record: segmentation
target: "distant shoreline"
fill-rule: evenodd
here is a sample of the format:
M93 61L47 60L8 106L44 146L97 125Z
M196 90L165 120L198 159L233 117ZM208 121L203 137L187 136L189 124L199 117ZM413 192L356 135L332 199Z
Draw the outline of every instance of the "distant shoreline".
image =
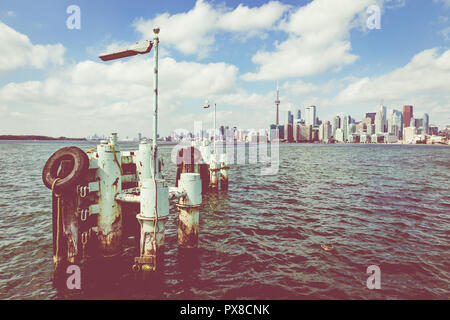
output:
M32 140L49 141L47 140L53 141L57 140L58 141L86 141L86 139L84 138L75 138L59 137L57 138L45 136L31 135L0 135L0 140Z

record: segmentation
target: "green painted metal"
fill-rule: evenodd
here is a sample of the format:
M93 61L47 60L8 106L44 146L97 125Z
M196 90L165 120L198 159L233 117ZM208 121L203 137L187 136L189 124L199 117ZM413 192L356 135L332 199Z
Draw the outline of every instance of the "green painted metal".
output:
M120 193L122 189L122 180L120 166L115 162L114 152L117 159L120 159L120 153L119 146L115 145L116 137L112 136L109 144L105 141L97 146L98 160L97 178L100 182L98 225L99 250L103 256L110 256L118 254L121 249L122 223L122 213L119 205L115 199L116 194Z

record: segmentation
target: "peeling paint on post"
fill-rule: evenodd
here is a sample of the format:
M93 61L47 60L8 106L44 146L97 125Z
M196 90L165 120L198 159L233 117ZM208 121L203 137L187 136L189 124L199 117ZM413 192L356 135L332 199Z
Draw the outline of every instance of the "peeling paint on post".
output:
M210 188L215 189L219 189L219 178L220 166L217 160L217 156L218 155L214 154L212 155L212 159L210 163Z
M177 206L179 210L178 243L180 247L187 248L194 248L198 247L199 223L199 207L202 202L202 183L200 179L200 174L196 173L182 173L179 183L179 187L186 192L186 196L180 198Z
M140 256L135 259L135 261L143 271L151 271L156 269L156 257L160 248L164 246L165 238L165 225L167 221L169 213L169 190L164 180L156 180L148 179L142 182L141 193L141 212L136 216L141 226L140 245Z
M142 181L149 179L153 176L152 169L153 171L152 160L152 146L146 141L140 142L139 149L136 159L136 170L139 182L139 186L142 186Z
M97 147L98 159L98 167L97 174L100 181L99 211L98 220L98 236L100 253L105 257L117 255L121 249L122 225L122 213L119 205L115 198L117 194L121 192L122 186L120 164L116 162L120 157L120 151L118 147L115 143L117 138L115 134L111 135L110 143L104 141Z

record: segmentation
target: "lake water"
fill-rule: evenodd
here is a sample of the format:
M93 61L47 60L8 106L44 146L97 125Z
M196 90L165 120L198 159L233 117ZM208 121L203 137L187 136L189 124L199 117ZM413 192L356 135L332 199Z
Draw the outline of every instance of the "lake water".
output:
M173 207L167 224L164 264L161 274L143 287L137 284L130 269L131 262L136 253L131 241L126 241L123 257L108 266L105 278L92 278L75 298L140 299L408 299L414 298L450 299L450 148L433 146L284 144L280 146L280 166L278 174L271 176L260 176L261 164L231 165L229 193L208 194L204 199L200 214L199 249L181 253L177 246L177 217ZM51 193L42 183L41 174L43 166L52 153L64 146L76 145L85 150L95 146L87 142L0 141L0 299L44 299L67 298L58 294L51 281L53 272L52 249ZM366 268L375 264L381 269L381 290L368 290ZM171 146L162 146L161 153L165 159L164 173L170 185L175 183L175 166L170 161ZM121 150L136 150L138 145L124 144ZM324 251L320 244L331 244L336 250Z

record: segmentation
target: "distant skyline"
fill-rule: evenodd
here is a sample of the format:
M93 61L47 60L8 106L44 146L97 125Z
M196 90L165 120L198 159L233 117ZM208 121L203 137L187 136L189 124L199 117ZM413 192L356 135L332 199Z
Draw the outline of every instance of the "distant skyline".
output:
M430 122L442 128L450 123L450 0L421 1L417 0L209 1L166 1L162 2L134 1L130 3L102 0L26 2L3 0L0 7L0 134L28 134L77 137L101 133L118 132L121 137L150 136L152 129L152 73L153 53L108 63L99 60L98 55L107 50L152 37L152 29L155 24L160 26L160 136L168 136L173 130L182 128L193 131L194 121L202 121L205 128L212 125L212 112L202 109L205 99L217 104L217 122L244 128L265 129L275 121L275 107L277 80L280 88L280 125L284 122L288 109L294 113L316 105L316 116L325 121L339 114L348 114L360 121L366 113L377 111L382 101L388 110L396 109L401 111L404 105L414 105L414 115L429 114ZM80 29L68 29L66 9L75 3L81 10ZM368 6L377 5L381 10L381 29L368 29Z

